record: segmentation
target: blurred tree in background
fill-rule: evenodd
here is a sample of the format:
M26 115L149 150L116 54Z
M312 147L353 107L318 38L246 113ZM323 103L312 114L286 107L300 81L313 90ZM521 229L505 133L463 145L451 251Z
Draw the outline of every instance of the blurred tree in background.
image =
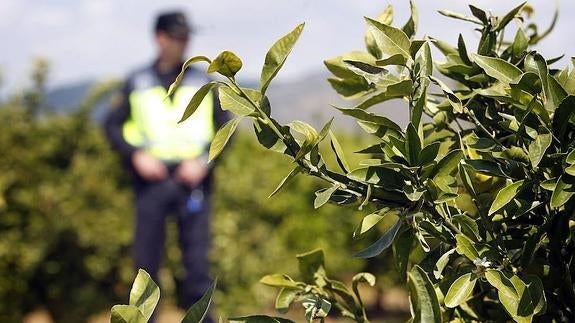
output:
M126 298L135 274L132 264L130 246L133 228L130 182L116 157L106 144L99 125L91 118L93 107L118 87L117 82L105 82L94 87L72 113L60 115L48 112L44 95L49 67L45 61L38 61L34 69L31 88L18 95L12 95L0 102L0 121L3 129L0 144L0 278L0 322L18 322L28 312L38 307L45 307L57 322L80 322ZM282 179L291 163L282 156L268 154L247 131L240 131L229 149L222 157L216 171L215 211L213 221L212 273L219 278L216 311L224 316L253 312L268 308L272 311L276 291L257 282L261 277L280 268L287 273L297 273L297 264L292 260L295 255L317 248L323 248L327 256L327 268L333 276L350 280L352 274L370 265L369 271L386 275L378 278L382 285L398 284L395 273L385 256L377 258L378 266L356 259L350 260L350 254L369 244L369 236L363 241L351 241L353 227L361 218L358 211L326 206L318 210L313 210L313 194L321 185L310 178L299 177L291 183L290 194L277 194L270 199L266 199ZM169 229L165 268L161 271L162 299L172 303L177 292L177 282L182 273L175 226L172 222ZM340 136L344 145L351 148L365 146L365 139L348 134Z
M0 280L0 322L17 322L25 312L40 304L45 305L58 322L77 321L92 311L103 308L128 286L119 283L131 279L132 271L126 257L131 236L130 229L131 218L126 215L130 209L130 198L124 185L118 162L109 150L96 125L90 121L90 108L115 86L114 82L104 83L93 88L74 113L64 116L41 114L46 102L43 97L48 63L40 60L34 67L33 86L22 95L11 97L1 104L0 117L3 133L0 137L0 233L0 273L5 279Z

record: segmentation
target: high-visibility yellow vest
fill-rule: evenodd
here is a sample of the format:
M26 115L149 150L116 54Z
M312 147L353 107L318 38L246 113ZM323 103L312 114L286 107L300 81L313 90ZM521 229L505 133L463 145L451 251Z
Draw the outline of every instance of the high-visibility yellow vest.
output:
M153 70L149 68L135 74L133 78L133 89L128 98L131 108L131 116L123 125L123 136L127 142L166 162L177 162L187 159L198 157L204 153L212 140L215 132L214 125L214 98L211 92L206 96L194 114L184 122L178 124L188 104L195 93L206 80L200 79L196 76L185 76L180 87L176 91L172 99L166 99L167 91L160 83Z

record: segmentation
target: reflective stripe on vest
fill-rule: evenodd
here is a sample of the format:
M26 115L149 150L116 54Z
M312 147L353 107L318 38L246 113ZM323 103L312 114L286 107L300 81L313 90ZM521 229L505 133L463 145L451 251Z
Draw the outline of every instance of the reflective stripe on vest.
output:
M206 96L194 114L184 122L178 124L189 102L198 89L187 85L181 85L175 93L172 100L166 99L167 91L161 86L155 86L142 89L135 89L128 98L131 106L131 118L124 123L123 132L125 140L129 143L144 150L150 154L162 160L175 162L200 156L210 144L215 132L213 122L213 107L214 99L211 92Z

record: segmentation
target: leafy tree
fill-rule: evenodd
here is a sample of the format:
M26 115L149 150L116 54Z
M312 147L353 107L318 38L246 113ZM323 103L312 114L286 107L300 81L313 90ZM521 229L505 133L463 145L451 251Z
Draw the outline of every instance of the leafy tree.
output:
M5 279L0 280L0 321L9 322L21 321L23 315L39 304L44 304L57 322L77 322L117 301L131 278L131 269L126 257L130 238L130 217L122 216L130 207L128 191L118 181L122 173L96 125L90 120L90 108L116 86L115 82L104 83L93 88L76 112L69 116L50 115L43 110L45 106L44 88L47 68L46 63L42 61L35 67L33 87L22 96L12 96L0 105L0 122L4 129L0 141L1 160L0 166L0 272Z
M117 87L117 82L105 82L94 86L73 111L65 114L53 113L45 94L48 67L43 60L35 65L30 89L2 98L0 105L0 124L4 127L0 142L0 250L0 276L10 278L0 280L0 322L19 322L26 313L39 307L44 307L57 322L81 322L126 297L134 274L130 246L132 239L133 225L130 183L121 164L104 139L99 125L94 120L94 108ZM302 177L291 183L301 193L275 195L272 203L261 202L261 196L268 196L276 181L280 181L289 162L279 155L270 157L267 151L252 140L250 133L237 133L234 144L222 158L216 170L213 226L212 271L218 278L218 313L252 313L273 301L274 291L256 283L258 279L281 265L289 274L297 272L297 266L281 255L300 253L319 246L333 256L326 262L336 276L363 269L362 260L349 261L341 251L352 244L348 229L355 219L335 208L322 208L316 217L308 218L313 211L311 194L322 186L320 182ZM169 227L165 266L162 270L162 290L168 303L172 303L178 291L177 282L183 270L179 256L176 225ZM261 159L257 166L243 169L252 157ZM255 178L263 173L270 182L262 183ZM328 214L342 219L334 224ZM389 275L386 279L396 282L396 276ZM268 235L276 228L281 234ZM344 139L351 141L356 138L345 135ZM234 174L234 181L229 181L229 174Z
M278 186L278 190L301 174L321 178L327 185L315 193L314 207L318 208L328 203L361 209L370 205L375 211L365 216L355 234L361 235L373 229L384 218L394 219L383 235L370 246L356 253L360 257L375 257L391 246L400 274L409 287L413 322L510 320L529 323L534 320L568 322L575 320L573 217L574 213L575 151L573 144L575 133L575 77L573 69L550 68L558 59L547 59L530 48L550 32L539 33L536 24L523 25L524 15L532 10L524 2L502 16L495 16L475 6L470 6L472 16L442 10L441 15L473 23L481 36L474 52L460 35L456 47L438 39L416 37L417 9L411 1L412 16L402 28L393 27L391 6L375 19L367 18L366 51L349 53L324 61L334 77L328 81L339 94L362 100L351 108L336 108L342 113L355 119L367 135L376 137L376 143L358 152L364 157L357 166L346 161L344 150L330 129L331 120L319 131L299 120L283 126L274 119L266 91L286 60L303 29L303 23L276 42L266 54L259 89L244 88L234 80L243 63L233 52L225 51L212 60L204 56L190 57L183 68L200 61L208 63L207 73L219 73L228 80L205 84L191 101L181 121L189 117L210 89L219 87L221 105L235 114L235 118L219 129L210 149L210 160L218 155L242 119L251 119L260 145L282 154L293 160L293 169ZM305 288L286 295L285 289L294 286L287 277L277 300L278 309L286 309L292 301L301 301L311 315L306 320L323 319L328 303L345 304L345 297L334 300L314 288ZM387 118L368 111L372 107L396 99L403 100L411 120L405 129ZM318 266L311 266L315 285L329 280ZM445 57L443 63L432 60L431 46L436 46ZM513 21L518 23L511 41L503 37ZM324 140L329 141L331 153L319 148ZM335 155L336 165L325 162L328 153ZM261 318L265 322L284 321L278 318Z

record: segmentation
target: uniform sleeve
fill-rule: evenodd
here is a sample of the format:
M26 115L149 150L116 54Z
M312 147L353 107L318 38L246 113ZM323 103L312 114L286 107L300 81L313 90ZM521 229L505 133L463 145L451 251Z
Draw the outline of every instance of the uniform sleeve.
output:
M118 152L122 159L129 160L131 156L138 148L130 144L124 139L123 132L123 126L126 120L130 119L130 111L131 109L129 101L129 94L131 91L131 86L128 80L124 85L119 95L118 99L113 102L104 121L104 130L111 147Z

